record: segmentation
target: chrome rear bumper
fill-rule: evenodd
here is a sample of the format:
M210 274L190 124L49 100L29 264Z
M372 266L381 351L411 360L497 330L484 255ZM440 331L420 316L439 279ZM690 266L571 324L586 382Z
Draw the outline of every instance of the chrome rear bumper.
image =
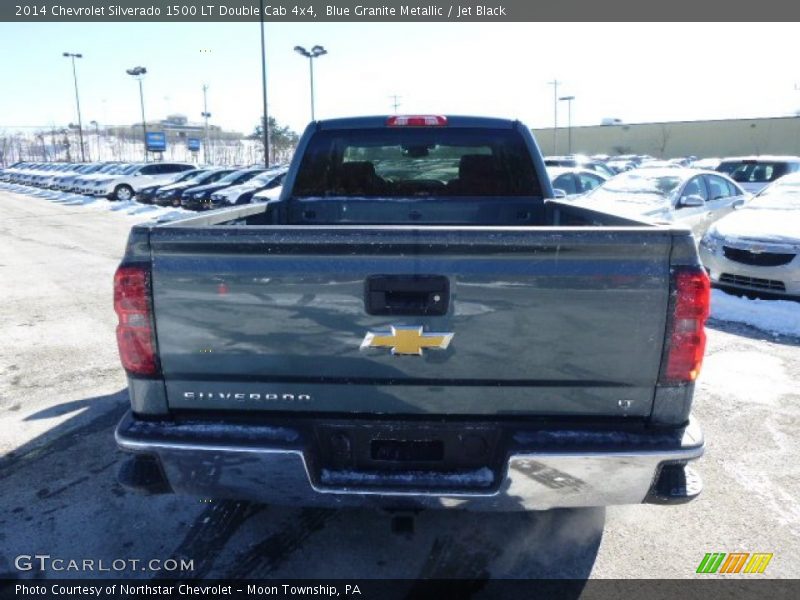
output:
M664 489L667 470L671 473L669 481L674 482L676 469L682 472L684 464L703 455L704 443L698 423L692 422L683 430L672 434L673 443L663 443L670 436L633 436L620 432L602 432L605 442L594 433L594 450L586 451L586 432L565 431L559 448L539 451L530 443L535 437L516 436L521 443L512 450L495 478L489 469L455 473L410 472L364 473L318 469L301 432L290 428L225 424L149 422L136 420L128 413L118 425L115 436L120 449L156 460L165 479L163 489L209 498L230 498L276 504L329 507L368 506L399 508L459 508L478 511L544 510L553 508L602 506L648 502L675 503L688 501L699 493L699 480L693 479L692 490Z

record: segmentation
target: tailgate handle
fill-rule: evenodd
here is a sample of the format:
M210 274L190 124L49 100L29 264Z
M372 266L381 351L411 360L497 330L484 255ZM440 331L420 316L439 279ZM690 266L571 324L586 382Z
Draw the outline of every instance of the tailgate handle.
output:
M435 275L375 275L367 277L365 284L365 308L367 313L371 315L405 315L438 316L445 315L448 310L450 297L449 290L449 281L447 277Z

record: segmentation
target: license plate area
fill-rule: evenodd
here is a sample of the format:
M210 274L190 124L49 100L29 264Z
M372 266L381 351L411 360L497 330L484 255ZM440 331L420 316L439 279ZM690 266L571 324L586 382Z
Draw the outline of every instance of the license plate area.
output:
M307 460L311 476L323 487L361 487L375 489L409 488L434 490L491 489L500 479L499 475L506 452L501 430L497 427L467 423L419 423L399 422L363 423L358 421L347 423L318 423L314 426L313 445L307 451Z
M386 439L372 439L370 446L370 454L373 461L404 462L438 462L444 460L444 442L440 440L408 440Z

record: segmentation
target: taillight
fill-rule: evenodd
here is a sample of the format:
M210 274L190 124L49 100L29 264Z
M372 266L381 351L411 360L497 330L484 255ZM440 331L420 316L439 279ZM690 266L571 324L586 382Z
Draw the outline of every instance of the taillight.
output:
M710 301L710 283L707 275L703 269L679 269L673 274L674 306L668 337L667 356L659 383L670 385L694 382L699 375L706 343L706 337L704 329L705 321L709 315Z
M120 266L114 275L114 307L119 319L116 331L119 352L122 364L126 371L132 375L153 376L158 374L158 368L150 302L150 273L148 267L138 266Z
M399 116L395 115L388 118L385 125L392 127L403 126L447 126L447 119L445 116L437 115L403 115Z

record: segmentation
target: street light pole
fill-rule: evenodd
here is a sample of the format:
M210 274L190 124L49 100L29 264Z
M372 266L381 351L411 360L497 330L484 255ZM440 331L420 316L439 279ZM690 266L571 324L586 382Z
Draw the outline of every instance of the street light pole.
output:
M560 82L556 78L552 81L548 82L549 85L553 85L554 89L554 115L553 138L553 155L557 155L557 126L558 104L558 96L557 92Z
M559 101L566 101L568 108L568 154L572 155L572 151L571 144L572 146L571 133L571 109L572 101L575 100L575 95L559 97Z
M146 68L139 66L126 70L127 74L128 74L138 79L140 94L141 113L142 121L144 145L144 161L148 163L147 146L147 134L143 96L143 88L142 83L143 77L147 72Z
M73 73L78 119L80 147L81 153L81 161L85 163L84 145L82 131L82 121L79 98L75 60L75 58L82 58L82 54L78 53L74 53L62 52L63 56L66 57L71 58L72 62Z
M209 144L210 146L209 137L208 120L211 115L207 109L207 94L208 84L204 84L202 87L203 91L204 103L204 109L202 115L204 118L204 130L205 135L204 156L204 161L207 165L209 162Z
M260 0L260 25L261 47L262 80L263 98L263 128L264 160L265 168L269 168L270 162L270 150L271 143L269 125L267 95L266 64L265 39L264 22L264 0Z
M313 59L328 53L321 45L315 45L309 51L300 46L295 46L294 49L297 53L309 59L310 77L310 90L311 112L311 120L315 121L314 83L313 70Z

